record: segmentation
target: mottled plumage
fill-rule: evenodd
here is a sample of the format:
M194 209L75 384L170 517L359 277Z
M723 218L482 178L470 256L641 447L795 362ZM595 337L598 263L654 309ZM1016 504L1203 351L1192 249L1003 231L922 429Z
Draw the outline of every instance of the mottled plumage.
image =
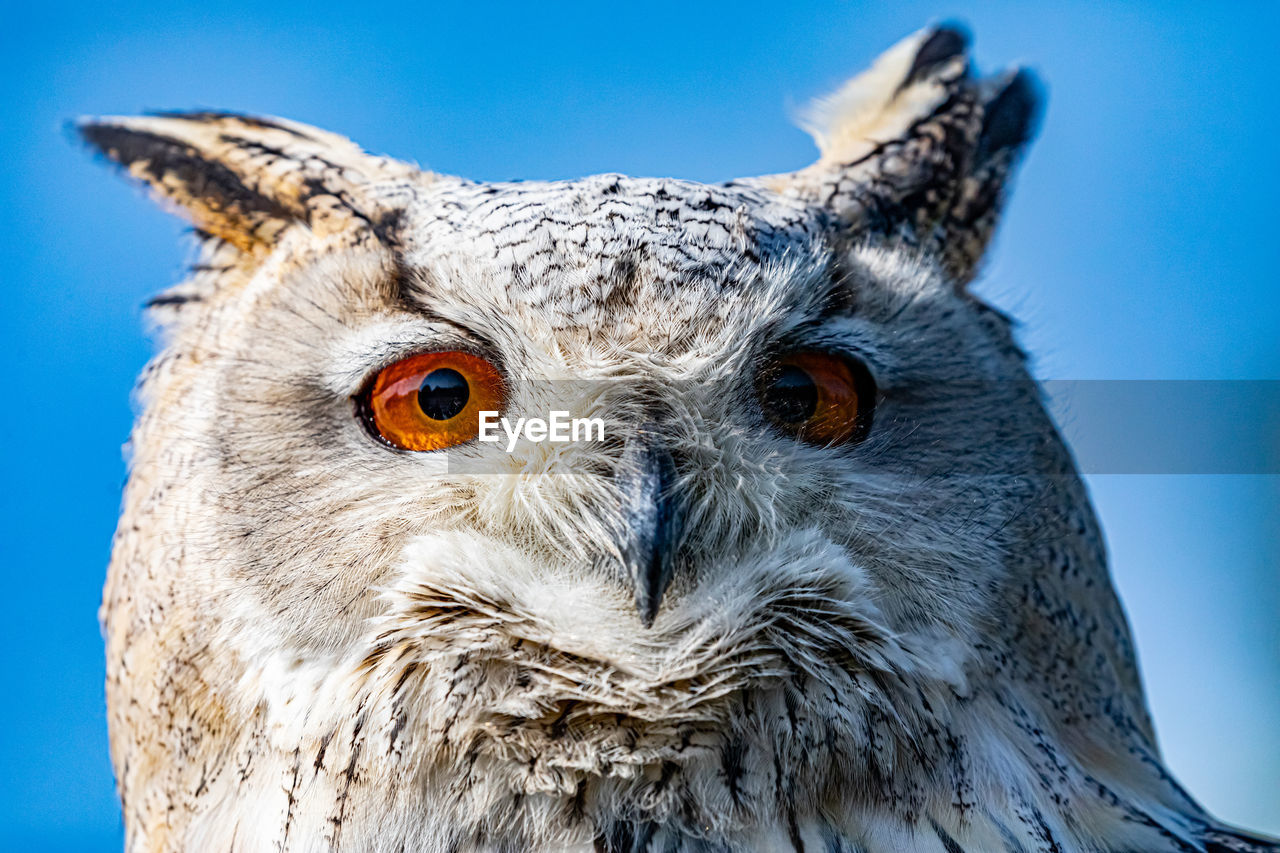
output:
M996 222L1011 169L1034 129L1039 95L1027 73L976 78L961 33L945 27L911 36L808 115L822 157L802 172L714 184L605 175L561 182L475 183L365 154L344 138L286 121L207 112L85 121L84 138L195 222L203 251L190 277L152 302L164 343L141 380L130 477L104 601L111 744L131 850L712 851L1271 851L1279 848L1220 826L1167 773L1154 742L1125 620L1108 578L1102 538L1073 462L1045 411L1005 318L967 292ZM548 402L609 416L615 440L565 449L524 442L511 453L479 442L422 454L393 450L369 436L355 402L372 374L408 354L442 348L481 351L506 373L512 411L544 411ZM866 440L843 447L807 445L762 423L752 376L771 352L796 347L846 352L868 367L879 393ZM663 459L662 578L643 580L630 568L654 543L638 539L626 503Z

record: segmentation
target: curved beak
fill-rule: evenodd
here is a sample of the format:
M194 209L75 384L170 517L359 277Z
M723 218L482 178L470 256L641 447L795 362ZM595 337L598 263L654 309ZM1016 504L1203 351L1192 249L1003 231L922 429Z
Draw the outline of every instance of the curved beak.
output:
M659 443L657 428L652 424L644 424L627 443L616 478L621 490L620 512L622 525L620 548L623 564L633 588L638 615L646 628L651 627L660 607L662 598L672 578L675 553L678 549L682 526L679 498L675 491L676 475L675 463L669 451Z

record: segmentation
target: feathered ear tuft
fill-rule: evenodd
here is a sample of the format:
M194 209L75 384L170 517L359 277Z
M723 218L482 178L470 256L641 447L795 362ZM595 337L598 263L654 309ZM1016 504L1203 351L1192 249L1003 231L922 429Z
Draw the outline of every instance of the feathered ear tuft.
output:
M947 98L949 86L967 74L968 34L956 27L949 26L918 33L900 42L880 56L870 68L847 82L834 93L815 100L801 115L800 124L816 141L824 161L832 163L854 162L872 150L878 142L902 137L913 123L933 112Z
M822 155L815 164L798 172L764 178L761 182L778 192L827 208L844 236L854 239L877 233L924 247L938 254L959 287L972 279L998 218L1008 181L1022 149L1034 134L1042 100L1034 76L1024 69L989 79L975 79L968 56L969 34L953 24L918 32L887 51L868 70L810 107L801 122L814 138Z
M364 190L370 183L382 179L407 176L418 171L409 165L369 155L345 138L303 124L277 119L208 111L183 113L159 113L145 116L89 118L76 123L80 135L89 145L149 186L160 197L175 206L199 228L255 255L271 248L284 228L298 222L325 234L348 226L353 220L370 221L377 216L376 204Z

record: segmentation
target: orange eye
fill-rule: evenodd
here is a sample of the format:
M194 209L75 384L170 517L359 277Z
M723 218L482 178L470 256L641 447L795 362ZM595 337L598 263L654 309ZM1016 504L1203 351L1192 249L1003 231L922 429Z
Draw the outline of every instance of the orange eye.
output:
M775 427L811 444L826 446L859 441L865 438L870 429L876 388L868 370L861 363L836 355L812 351L796 351L777 358L759 374L759 399L765 415Z
M479 433L479 411L501 411L506 391L501 374L489 361L465 352L449 351L414 355L387 366L378 373L361 399L364 417L373 431L396 448L415 451L439 450L469 441Z

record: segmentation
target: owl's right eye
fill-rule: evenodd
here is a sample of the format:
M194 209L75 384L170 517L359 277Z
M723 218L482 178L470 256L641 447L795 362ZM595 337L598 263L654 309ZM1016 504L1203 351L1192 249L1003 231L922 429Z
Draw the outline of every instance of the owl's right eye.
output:
M395 448L413 451L440 450L472 440L479 432L479 411L501 411L505 398L505 385L499 370L487 360L466 352L450 351L417 354L382 368L360 397L360 411L371 431Z

